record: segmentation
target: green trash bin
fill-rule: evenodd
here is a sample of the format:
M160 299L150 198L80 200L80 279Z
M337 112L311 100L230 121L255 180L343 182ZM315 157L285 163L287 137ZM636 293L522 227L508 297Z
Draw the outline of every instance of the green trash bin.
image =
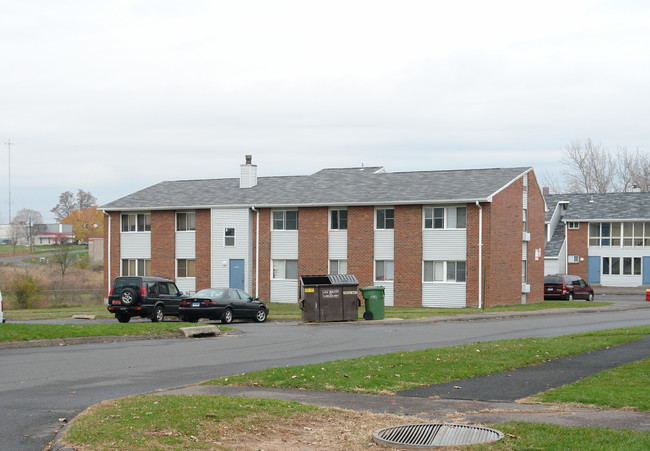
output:
M359 288L365 301L365 312L363 316L365 320L379 320L384 319L385 315L384 300L384 286L371 286Z

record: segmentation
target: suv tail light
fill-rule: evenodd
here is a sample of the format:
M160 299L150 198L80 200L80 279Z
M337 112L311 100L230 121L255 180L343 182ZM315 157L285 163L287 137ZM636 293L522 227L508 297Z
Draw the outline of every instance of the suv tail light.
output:
M141 296L144 297L146 296L146 288L147 287L143 286L141 288Z
M114 287L111 287L109 294L109 295L113 295L113 293Z

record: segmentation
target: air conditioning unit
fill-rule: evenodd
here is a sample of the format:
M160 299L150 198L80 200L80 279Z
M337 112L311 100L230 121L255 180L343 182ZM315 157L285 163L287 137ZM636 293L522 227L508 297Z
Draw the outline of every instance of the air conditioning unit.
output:
M523 232L523 238L522 240L526 242L530 241L531 235L530 237L530 233L526 232Z
M530 293L530 284L524 283L522 283L522 293Z

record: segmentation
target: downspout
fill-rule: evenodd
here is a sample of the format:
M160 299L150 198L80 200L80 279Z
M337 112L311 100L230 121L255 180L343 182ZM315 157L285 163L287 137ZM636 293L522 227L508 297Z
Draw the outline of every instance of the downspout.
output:
M476 200L476 205L479 209L479 236L478 245L479 249L478 256L478 308L481 309L483 301L482 296L482 248L483 244L482 239L483 230L482 217L482 208L479 202Z
M565 254L565 259L564 274L568 274L568 257L569 253L568 232L568 226L567 222L564 222L564 233L566 245Z
M256 242L255 275L255 297L258 298L259 296L259 211L254 206L250 208L256 213Z
M108 218L108 229L107 252L107 267L108 283L109 288L112 280L111 273L111 216L104 211L103 212ZM110 287L109 290L110 293Z

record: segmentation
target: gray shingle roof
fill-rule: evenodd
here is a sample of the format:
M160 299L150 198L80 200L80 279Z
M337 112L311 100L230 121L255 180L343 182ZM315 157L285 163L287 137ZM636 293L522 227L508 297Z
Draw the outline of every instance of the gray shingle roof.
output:
M561 222L555 229L551 238L551 240L546 243L544 253L545 257L558 257L562 247L564 243L564 228Z
M239 178L195 180L165 181L101 206L102 210L170 209L241 206L273 207L354 205L382 205L416 203L441 203L487 201L493 195L532 168L526 167L386 173L379 167L366 168L341 168L325 169L308 176L257 177L258 184L251 188L239 188Z
M630 220L650 220L650 192L637 193L633 192L625 193L587 194L553 194L544 196L551 214L558 202L563 201L568 202L568 207L563 217L563 221L569 221ZM549 212L547 212L547 221L549 218Z

